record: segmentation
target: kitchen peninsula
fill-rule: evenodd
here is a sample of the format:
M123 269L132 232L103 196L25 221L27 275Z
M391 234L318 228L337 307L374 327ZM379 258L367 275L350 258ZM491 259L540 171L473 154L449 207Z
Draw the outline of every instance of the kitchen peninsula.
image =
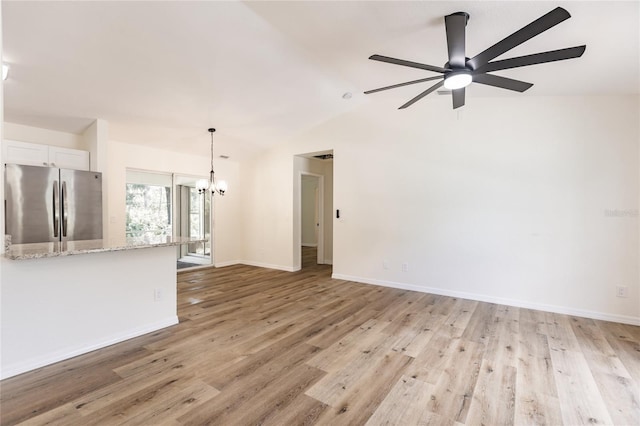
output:
M1 378L5 378L170 326L178 323L177 310L176 247L186 243L205 242L203 239L173 238L154 238L130 239L117 242L106 242L102 240L23 244L9 246L0 262L1 293Z

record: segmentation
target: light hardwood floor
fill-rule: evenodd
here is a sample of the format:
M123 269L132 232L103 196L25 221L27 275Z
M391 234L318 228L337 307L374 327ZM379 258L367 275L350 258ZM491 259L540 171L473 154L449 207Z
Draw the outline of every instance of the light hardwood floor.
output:
M638 386L640 382L640 327L638 327L330 279L330 267L317 265L311 259L300 273L290 273L245 266L205 269L178 274L179 325L6 380L1 383L1 424L56 425L245 425L261 424L404 425L597 424L640 425Z

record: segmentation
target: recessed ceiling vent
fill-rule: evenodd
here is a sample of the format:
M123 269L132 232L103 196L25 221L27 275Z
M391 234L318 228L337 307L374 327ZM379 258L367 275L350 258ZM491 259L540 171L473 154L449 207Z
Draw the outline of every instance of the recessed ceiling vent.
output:
M316 155L313 157L321 160L325 160L332 159L334 158L333 154L329 153L330 154L327 154Z

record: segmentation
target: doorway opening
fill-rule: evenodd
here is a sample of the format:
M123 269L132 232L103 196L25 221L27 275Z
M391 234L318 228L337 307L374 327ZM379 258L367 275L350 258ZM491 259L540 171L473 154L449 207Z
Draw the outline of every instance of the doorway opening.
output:
M305 154L294 157L294 167L298 176L294 196L297 201L297 217L295 221L294 237L294 258L297 262L298 269L315 268L321 265L331 265L333 253L333 225L332 221L333 199L333 154L331 150L326 152Z

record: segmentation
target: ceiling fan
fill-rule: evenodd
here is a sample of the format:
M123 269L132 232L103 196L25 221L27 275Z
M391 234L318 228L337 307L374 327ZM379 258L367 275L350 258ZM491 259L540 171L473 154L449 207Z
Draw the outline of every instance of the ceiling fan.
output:
M520 29L472 58L465 57L465 28L469 19L469 14L465 12L458 12L445 16L445 22L449 62L440 67L374 54L368 59L409 67L422 69L442 74L442 75L415 80L363 92L369 94L428 81L441 80L404 104L399 109L406 108L443 86L452 92L453 110L465 105L465 87L473 82L519 92L523 92L530 88L533 84L488 73L490 72L580 57L586 49L585 45L516 57L490 62L497 57L569 18L570 14L564 8L558 7Z

